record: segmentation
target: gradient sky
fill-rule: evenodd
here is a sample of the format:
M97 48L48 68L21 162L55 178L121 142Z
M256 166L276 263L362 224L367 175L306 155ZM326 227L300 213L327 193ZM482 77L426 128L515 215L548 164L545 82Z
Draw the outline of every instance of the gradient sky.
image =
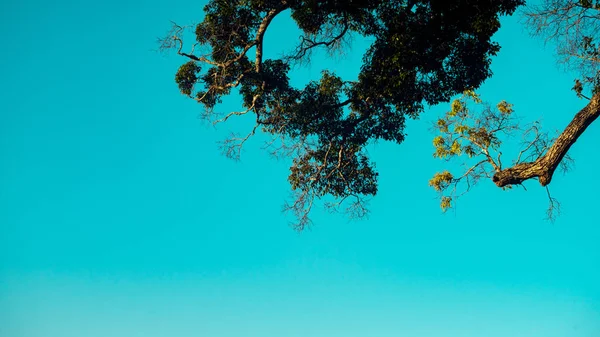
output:
M458 202L456 210L441 215L436 195L426 182L444 164L433 159L429 123L448 107L438 106L407 126L407 141L401 145L379 143L370 149L380 174L380 194L370 202L372 214L368 220L353 222L318 208L313 213L315 225L300 235L287 226L291 218L280 212L289 191L286 161L274 161L261 148L260 138L249 142L239 164L222 157L216 143L231 132L248 130L250 125L243 120L213 128L199 121L200 106L180 95L172 78L182 58L156 53L156 38L168 31L170 19L186 25L201 20L203 1L7 1L0 2L0 75L0 337L46 337L279 336L528 337L600 337L600 222L595 210L598 205L597 154L600 126L593 124L571 151L577 163L571 174L555 176L551 190L562 203L562 214L555 223L545 222L546 192L533 181L524 189L502 191L487 180ZM506 19L496 38L504 48L493 63L494 76L479 90L486 101L510 100L524 120L542 119L547 130L562 129L585 102L576 98L571 89L574 76L557 68L552 49L526 35L517 17ZM309 67L296 70L293 79L298 84L317 78L324 67L350 78L356 74L366 42L358 39L347 56L333 60L318 56ZM267 33L267 57L292 48L296 31L288 17L277 18ZM236 98L223 103L223 112L240 106Z

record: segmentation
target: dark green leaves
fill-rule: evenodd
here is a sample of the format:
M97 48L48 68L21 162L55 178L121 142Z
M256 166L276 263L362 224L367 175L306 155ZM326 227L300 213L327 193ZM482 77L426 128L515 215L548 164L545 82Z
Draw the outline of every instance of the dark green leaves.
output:
M175 80L181 92L185 95L190 96L195 85L198 79L197 75L201 70L200 66L194 61L189 61L181 66L176 73Z
M371 142L381 139L399 143L403 141L406 115L415 119L428 105L444 102L467 89L476 88L491 75L490 61L500 48L490 39L500 26L499 15L513 13L523 0L490 0L484 1L462 0L397 0L393 1L373 0L211 0L205 8L205 18L196 28L196 40L203 55L178 53L193 60L181 66L176 77L180 90L203 104L210 113L217 103L234 88L238 88L246 110L232 115L256 114L256 126L276 139L283 139L293 158L289 179L293 189L301 192L293 209L304 220L314 199L330 196L343 200L350 197L373 196L377 190L377 175L364 150ZM325 70L319 80L310 82L302 88L291 87L288 74L293 63L309 56L312 48L340 46L347 34L357 34L375 40L364 57L358 78L347 80ZM263 36L274 16L279 14L291 15L304 34L293 55L279 59L262 59ZM197 63L208 65L201 70Z

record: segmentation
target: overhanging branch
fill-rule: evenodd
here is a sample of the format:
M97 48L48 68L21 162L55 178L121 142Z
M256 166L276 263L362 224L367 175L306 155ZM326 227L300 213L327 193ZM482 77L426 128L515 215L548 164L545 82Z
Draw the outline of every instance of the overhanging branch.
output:
M545 155L532 162L521 163L514 166L495 173L492 179L495 184L499 187L503 187L509 185L519 184L526 180L533 178L538 178L541 185L545 186L549 184L555 171L571 147L589 126L597 119L600 114L600 92L591 97L590 102L575 115L573 119L548 150Z

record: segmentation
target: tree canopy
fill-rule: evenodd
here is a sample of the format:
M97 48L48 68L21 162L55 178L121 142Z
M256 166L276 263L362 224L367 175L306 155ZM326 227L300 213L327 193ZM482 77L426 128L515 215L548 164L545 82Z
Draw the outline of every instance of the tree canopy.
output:
M466 91L468 97L478 99L474 92L491 74L491 59L501 48L491 37L500 27L500 16L513 14L524 0L429 0L369 0L210 0L204 9L205 17L195 28L195 42L184 41L184 27L175 25L167 37L161 41L163 48L172 48L188 60L177 71L175 78L181 92L203 105L206 117L219 124L235 116L250 114L255 115L255 126L247 136L229 139L224 145L225 154L237 159L245 141L259 130L271 136L274 153L293 158L288 179L296 196L287 207L298 217L297 228L302 229L309 222L308 215L315 199L330 200L329 206L336 207L349 202L348 211L354 216L364 215L363 198L377 194L377 171L364 148L373 141L382 140L400 143L404 140L405 119L418 117L427 106L447 102ZM500 145L491 127L492 123L504 131L510 130L511 105L504 102L477 124L458 122L473 117L460 99L452 104L453 113L440 120L440 131L445 134L435 139L437 156L443 157L465 153L472 157L483 153L482 163L466 173L465 178L484 165L491 165L491 171L483 171L500 187L516 184L536 176L544 186L549 183L552 173L565 156L568 148L539 147L539 139L535 144L540 151L527 162L517 161L513 167L505 168L487 150ZM370 38L373 42L363 57L358 78L346 81L332 71L323 71L321 78L300 88L290 85L289 71L295 64L310 60L312 51L320 47L330 51L344 48L346 39L352 34ZM264 36L274 17L289 14L303 33L295 50L277 59L263 58ZM575 45L568 41L566 54L576 48L588 59L597 60L598 49L593 38L595 26L578 34ZM242 95L242 110L218 116L214 107L235 90ZM543 11L539 9L528 17L538 25L540 34L548 32L547 25L556 30L551 36L574 36L551 22L532 15ZM457 182L454 176L442 172L429 182L440 191ZM552 0L545 3L577 3L577 11L597 10L598 4L587 1ZM581 78L585 85L597 85L597 75L588 75ZM461 136L467 143L454 142ZM450 203L450 199L442 199L442 205Z
M556 46L559 61L579 75L573 88L578 97L589 101L587 105L577 113L563 131L555 137L550 136L537 121L521 126L514 115L512 105L502 100L495 108L482 104L481 99L470 91L452 103L450 111L438 121L435 127L439 134L434 140L435 151L434 156L446 159L460 157L465 169L460 175L454 175L448 171L437 173L430 181L430 185L440 192L442 209L450 208L454 200L467 191L483 177L490 178L498 187L509 188L530 179L537 179L547 190L549 199L548 218L552 220L560 210L558 201L550 195L548 188L554 174L558 169L567 172L573 160L568 153L571 147L600 114L600 46L597 41L600 30L600 1L580 0L545 0L525 8L524 15L526 22L534 35L543 37ZM509 166L503 166L501 144L507 137L520 132L522 139L521 150L513 161L503 160ZM479 109L471 109L467 101L480 105Z

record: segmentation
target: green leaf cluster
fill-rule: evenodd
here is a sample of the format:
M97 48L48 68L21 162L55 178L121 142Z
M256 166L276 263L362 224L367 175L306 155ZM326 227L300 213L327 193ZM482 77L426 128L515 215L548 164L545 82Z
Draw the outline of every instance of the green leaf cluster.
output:
M501 169L500 154L499 149L502 143L499 134L507 135L518 129L517 121L513 114L513 105L505 101L501 101L493 108L483 102L473 90L466 90L462 96L452 101L450 109L435 122L434 127L437 134L433 139L434 157L447 160L460 158L465 168L465 172L458 179L447 171L436 173L429 183L440 195L442 210L448 209L457 198L457 187L460 182L464 180L467 190L481 178ZM448 192L450 186L454 187Z
M500 15L511 15L524 0L498 0L478 2L470 0L347 0L210 0L204 8L205 17L195 28L196 40L202 50L209 50L202 69L196 61L186 62L177 72L176 81L182 93L194 97L210 110L235 88L239 88L244 106L256 113L256 121L264 132L298 142L310 139L312 144L294 157L289 179L293 189L310 190L317 196L328 194L340 198L355 194L374 195L377 191L377 173L364 150L372 141L383 140L401 143L404 139L405 119L418 117L426 106L446 102L466 89L479 87L491 74L491 59L501 48L491 39L500 26ZM364 56L358 77L352 80L346 80L332 72L324 71L320 80L310 82L301 88L290 85L289 75L293 58L252 60L248 51L263 42L258 33L270 23L264 20L271 13L288 13L300 29L313 40L325 39L331 27L347 27L348 33L369 38L374 41ZM450 143L439 140L436 144L436 156L443 157L474 153L456 141ZM463 125L439 125L442 131L471 135L483 141L484 132L470 129ZM449 118L459 117L469 112L460 101L454 101Z
M191 96L193 90L195 85L198 80L198 73L200 73L201 69L197 62L193 61L189 61L181 66L176 73L175 80L182 94L189 96Z

